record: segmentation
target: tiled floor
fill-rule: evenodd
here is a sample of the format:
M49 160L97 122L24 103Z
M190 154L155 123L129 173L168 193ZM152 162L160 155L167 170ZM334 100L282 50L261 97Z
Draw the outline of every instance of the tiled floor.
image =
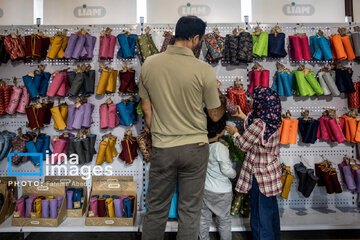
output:
M27 238L29 240L64 240L68 239L75 240L87 240L91 239L100 240L136 240L140 239L140 234L134 233L101 233L35 233L30 234ZM351 240L360 239L360 230L338 230L336 231L302 231L282 232L282 240L298 240L302 239L311 240L339 239ZM250 232L233 233L233 240L251 240L252 238ZM16 240L23 239L23 234L6 234L0 234L0 240ZM166 233L164 240L176 240L176 233ZM210 233L211 240L219 239L218 233Z

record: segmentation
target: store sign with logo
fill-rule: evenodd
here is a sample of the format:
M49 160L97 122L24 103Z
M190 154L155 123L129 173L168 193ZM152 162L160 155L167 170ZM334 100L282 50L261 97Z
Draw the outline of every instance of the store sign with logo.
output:
M188 2L184 1L154 0L147 0L147 19L148 23L176 23L179 18L183 16L194 15L199 17L205 20L209 23L237 23L241 22L241 0L189 0Z
M186 4L188 5L183 5L178 8L178 12L179 16L184 16L193 15L201 17L207 16L210 14L211 10L211 8L207 5L196 5Z
M345 16L344 2L337 0L292 0L252 0L253 11L252 12L252 22L275 23L301 23L344 22ZM324 7L324 6L326 6L326 12Z
M282 10L283 10L283 13L288 16L310 16L314 14L315 10L314 6L310 4L285 4Z
M102 6L88 6L84 5L80 7L76 7L74 10L74 16L80 18L100 18L105 16L106 14L106 9Z
M44 24L77 24L132 24L136 23L137 12L135 0L108 0L104 1L90 0L60 0L62 1L54 0L44 0Z

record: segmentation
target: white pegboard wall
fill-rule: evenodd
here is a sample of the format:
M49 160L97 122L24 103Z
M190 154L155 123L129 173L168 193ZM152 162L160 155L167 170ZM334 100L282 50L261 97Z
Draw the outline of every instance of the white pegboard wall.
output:
M326 61L294 61L289 58L288 36L298 33L307 33L308 36L314 35L319 29L323 30L325 34L329 35L337 33L337 27L349 27L349 24L345 23L332 24L320 23L295 24L278 24L286 35L285 44L285 48L288 54L285 58L254 58L252 63L238 65L238 66L229 65L221 60L219 63L210 63L222 85L220 89L222 93L226 93L228 87L232 86L236 77L241 78L246 90L250 84L248 74L255 62L259 62L265 69L270 70L270 88L272 85L276 70L276 62L279 61L291 70L296 70L300 64L304 64L316 73L325 65L330 63ZM337 165L341 162L344 156L354 157L354 151L353 144L349 143L343 143L341 144L318 140L315 144L305 144L300 142L301 138L298 133L298 143L294 145L281 145L281 160L291 167L294 175L293 165L300 161L299 154L308 160L310 167L314 168L314 164L322 161L321 155L323 155L331 161L336 169L338 169ZM309 198L304 198L297 190L297 177L295 177L288 201L279 197L279 206L282 208L294 208L298 209L307 208L325 208L348 207L355 207L355 195L348 191L340 176L338 177L343 189L343 193L328 195L324 187L315 187L314 191ZM347 99L345 93L338 97L325 96L299 97L301 96L285 97L281 97L283 111L290 110L294 118L300 117L302 112L307 108L310 112L310 117L319 118L324 110L328 108L336 109L339 117L348 111L347 104ZM248 25L242 24L208 24L206 33L212 32L215 27L219 28L221 35L231 34L234 28L243 28L251 32L259 25L252 22ZM155 44L160 50L163 40L163 31L174 31L175 25L171 24L149 24ZM358 62L350 61L344 61L343 65L352 67L354 71L353 78L354 82L360 80L360 66ZM263 24L262 22L259 26L265 31L269 32L277 23ZM203 45L202 53L199 58L203 60L206 49ZM146 175L146 183L148 180L148 172Z
M117 57L117 52L119 48L118 42L115 48L113 60L105 61L99 61L98 55L99 49L99 40L100 32L107 27L113 28L112 35L116 36L124 30L127 30L135 34L139 34L139 25L100 25L96 26L92 25L66 26L46 26L42 25L39 29L35 26L9 26L0 27L0 33L7 34L14 32L18 29L18 33L22 35L35 33L42 30L46 36L53 36L57 31L68 30L68 36L72 33L84 28L92 35L97 37L93 59L89 60L74 60L58 59L52 60L48 59L41 61L32 61L27 63L19 62L9 62L0 66L0 78L6 79L9 84L12 84L12 78L17 76L17 86L23 86L22 76L27 74L28 72L36 70L40 63L46 66L45 71L52 73L57 70L61 70L66 68L75 69L77 64L90 64L96 72L95 83L95 91L97 86L100 75L99 68L99 63L102 62L117 70L122 70L124 61L130 67L134 68L136 72L136 82L138 82L138 78L140 71L140 62L138 57L127 59L121 59ZM88 96L88 102L95 105L94 111L92 117L94 121L91 127L91 133L96 134L97 138L95 146L97 152L103 135L110 132L117 137L116 148L119 154L121 150L120 142L124 135L125 130L130 128L135 136L141 133L143 124L140 115L137 122L132 127L118 126L113 129L100 130L100 125L99 106L111 97L114 103L119 103L122 99L134 96L138 99L137 94L129 94L113 93L115 94L97 95ZM144 202L144 198L142 193L143 175L142 158L139 151L139 156L135 159L133 164L127 165L116 156L113 163L105 163L101 166L111 165L113 168L113 175L132 176L137 183L138 205L141 211ZM17 114L15 115L6 115L0 117L0 130L7 130L15 132L21 126L23 133L31 129L26 128L27 117L23 114ZM12 166L13 172L38 172L39 168L33 166L31 162L27 162L17 166ZM40 132L51 136L60 134L66 131L58 131L53 128L53 118L50 125L43 128ZM5 158L0 164L0 175L4 176L8 174L8 162ZM73 104L75 98L66 97L61 99L61 103ZM38 180L40 177L18 177L19 180ZM96 153L91 163L85 165L95 167ZM57 98L48 98L54 102L54 106L57 106L58 102ZM78 131L65 130L74 134ZM89 180L87 186L91 186L91 180ZM116 91L120 84L118 79ZM65 166L69 169L70 163ZM49 84L50 87L52 79L51 77ZM64 171L58 174L64 175Z
M98 53L100 31L107 27L112 28L115 36L123 30L128 30L133 33L140 34L144 26L136 25L120 25L48 26L41 25L39 29L35 26L4 26L0 28L0 33L5 34L19 30L19 34L29 34L41 31L50 36L63 29L68 29L68 35L79 30L83 27L91 34L97 37L93 60L55 60L33 61L25 64L21 62L4 64L0 66L0 77L7 78L18 77L18 85L22 85L21 77L30 71L35 70L40 63L46 65L46 71L51 72L69 67L74 69L78 63L89 63L96 72L96 87L100 74L98 70L99 64ZM308 160L314 163L321 160L322 153L337 165L344 155L353 156L353 146L349 144L338 144L319 141L313 145L300 144L281 147L281 153L288 165L292 166L299 161L299 153L306 157L313 156L318 156L319 158ZM285 208L294 207L294 208L336 206L354 206L354 195L346 190L343 184L343 194L326 195L323 188L316 187L310 198L304 200L296 190L296 177L288 200L280 200L280 206ZM294 117L299 117L301 112L305 109L309 109L311 116L318 117L325 108L335 108L341 114L347 111L346 97L342 95L341 97L296 97L282 98L283 110L288 109L292 111ZM116 158L112 164L116 175L134 176L137 183L139 200L138 204L141 208L144 204L145 194L144 188L147 184L149 164L143 165L142 159L138 156L133 165L127 166ZM95 104L95 109L93 114L94 122L91 128L91 132L97 134L97 140L95 148L97 149L102 135L111 132L118 137L116 148L120 152L119 142L122 138L126 127L120 126L114 129L101 130L99 126L99 106L110 96L116 104L123 98L128 98L131 94L125 95L116 93L102 96L90 96L88 102ZM232 66L220 61L218 64L212 63L215 72L222 85L223 92L232 84L236 77L242 77L245 88L249 85L248 73L253 63L236 66ZM329 24L307 23L309 24L279 24L286 36L298 33L306 32L308 36L316 33L320 28L328 35L336 32L338 27L349 26L345 23ZM301 62L312 69L315 73L327 62L319 61L295 62L288 57L281 59L264 58L260 59L253 59L270 71L270 87L276 70L275 62L279 61L292 70L296 69ZM16 116L8 116L0 117L0 130L6 129L14 131L21 126L25 132L26 116L17 114ZM163 40L163 32L169 30L175 32L175 24L150 24L151 32L156 45L160 51ZM252 33L257 24L252 23L248 25L242 24L209 24L205 32L211 32L215 27L219 28L222 35L231 34L234 28L246 28ZM117 70L122 69L124 60L116 58L118 48L117 44L113 61L103 61ZM354 71L353 80L359 81L360 72L359 63L344 61L345 65L353 67ZM134 67L137 72L137 82L141 66L138 58L125 60L130 67ZM44 128L41 132L53 135L62 133L53 128L53 119L51 125ZM139 134L145 124L139 119L138 123L132 127L134 135ZM0 175L7 175L7 161L5 160L0 163ZM276 24L261 24L264 31L270 31ZM29 162L23 165L25 171L33 171L33 165ZM73 98L61 99L69 104L73 103ZM286 37L286 49L288 52L288 38ZM200 58L204 60L204 50ZM95 155L91 165L95 165Z

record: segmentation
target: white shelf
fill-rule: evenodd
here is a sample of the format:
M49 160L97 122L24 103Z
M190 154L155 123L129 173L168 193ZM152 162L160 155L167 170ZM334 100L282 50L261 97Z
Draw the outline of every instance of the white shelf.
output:
M21 232L21 227L16 227L11 225L12 221L12 217L8 217L0 226L0 232L4 233L7 232Z
M280 209L281 223L281 231L322 230L349 229L358 229L360 222L360 214L358 209L354 208L343 208L327 209L323 208L315 209L312 208L308 209ZM11 217L7 219L4 223L0 225L0 232L23 232L27 233L34 232L135 232L142 231L142 224L145 213L143 212L139 212L136 219L135 225L130 227L102 226L85 226L85 217L81 218L66 218L64 222L58 227L15 227L11 226ZM241 218L236 216L232 218L232 231L235 232L250 231L250 218ZM168 220L165 232L177 232L178 228L178 222L175 220ZM217 231L214 222L210 228L211 232Z
M351 229L358 229L360 222L360 215L359 210L355 208L327 209L322 208L320 209L280 209L281 231L286 231L319 230ZM236 216L232 218L232 232L245 231L250 231L250 218L241 218ZM177 232L178 228L177 222L171 222L172 230L173 232ZM210 228L211 232L217 231L214 222Z

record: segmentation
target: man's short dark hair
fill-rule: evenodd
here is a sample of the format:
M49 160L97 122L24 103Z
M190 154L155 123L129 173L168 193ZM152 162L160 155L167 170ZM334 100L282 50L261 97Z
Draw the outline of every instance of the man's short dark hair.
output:
M199 37L201 38L205 33L206 28L207 24L201 19L195 16L184 16L186 17L181 17L178 21L176 25L175 36L175 40L188 40L192 38L197 35L201 36Z

